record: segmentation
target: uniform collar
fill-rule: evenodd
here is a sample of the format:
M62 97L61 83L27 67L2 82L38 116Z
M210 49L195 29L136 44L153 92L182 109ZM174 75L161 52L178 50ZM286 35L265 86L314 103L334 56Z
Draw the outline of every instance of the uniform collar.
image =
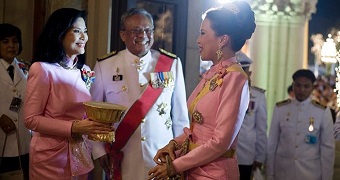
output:
M311 97L309 97L303 101L299 101L296 99L291 100L294 101L296 101L294 102L298 105L305 105L311 102L312 101Z
M150 62L152 58L151 51L148 51L148 53L142 57L139 57L133 54L127 49L126 48L127 54L126 53L127 57L127 58L136 69L140 71L141 70Z
M11 65L15 66L17 64L17 60L15 57L14 59L11 64L10 64L2 58L0 60L5 69L6 69Z

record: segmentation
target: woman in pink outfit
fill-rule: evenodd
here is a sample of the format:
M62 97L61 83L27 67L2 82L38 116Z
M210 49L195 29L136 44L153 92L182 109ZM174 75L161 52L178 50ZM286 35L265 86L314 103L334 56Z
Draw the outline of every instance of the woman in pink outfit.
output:
M87 30L85 22L86 12L68 8L62 8L54 12L49 18L37 42L37 50L33 59L29 73L26 91L26 98L24 108L26 127L33 131L33 135L30 147L30 180L51 179L65 180L76 179L87 179L87 174L93 167L93 163L91 157L91 149L87 141L86 135L93 133L109 133L111 130L110 126L92 121L88 119L84 118L85 110L82 103L91 99L89 88L93 79L92 74L88 66L84 65L84 59L85 45L88 39Z
M180 173L190 180L193 179L234 180L239 179L239 175L237 159L235 154L237 141L237 135L239 131L249 103L249 85L248 77L237 62L235 56L235 52L239 51L245 43L246 40L250 38L256 27L255 23L254 14L247 2L235 1L222 7L210 9L203 15L203 20L200 31L200 35L197 41L201 58L204 62L210 60L214 63L211 69L204 73L202 79L190 96L187 103L191 119L191 128L184 128L184 134L170 141L168 145L158 151L154 159L158 165L149 171L149 179L163 179L176 176Z

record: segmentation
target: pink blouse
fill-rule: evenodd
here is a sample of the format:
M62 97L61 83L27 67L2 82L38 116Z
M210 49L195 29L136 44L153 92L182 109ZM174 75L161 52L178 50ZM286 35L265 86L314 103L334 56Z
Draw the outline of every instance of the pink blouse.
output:
M231 148L235 149L237 142L236 138L242 123L249 101L249 89L247 77L240 72L235 71L227 73L224 77L222 85L209 92L199 100L195 109L196 111L200 112L203 117L203 124L194 123L193 127L193 131L188 129L184 129L185 134L180 136L175 139L179 144L182 144L188 135L191 134L193 142L199 146L185 155L174 160L173 164L177 172L187 171L188 179L239 179L239 175L237 161L236 157L232 158L221 158L220 156ZM202 79L191 95L188 100L188 107L204 86L206 80L210 80L219 70L224 69L237 62L235 58L230 58L214 66L204 74Z
M26 94L26 98L24 108L25 126L34 131L30 147L30 179L69 179L73 176L77 176L89 172L93 167L92 162L81 162L85 159L79 159L79 153L77 154L72 146L70 146L70 142L72 121L77 120L81 120L84 116L85 111L82 102L91 100L91 96L82 79L81 74L79 69L69 70L65 69L59 65L40 62L35 62L30 68L27 85ZM78 145L86 151L82 151L83 156L90 157L90 150L86 142Z

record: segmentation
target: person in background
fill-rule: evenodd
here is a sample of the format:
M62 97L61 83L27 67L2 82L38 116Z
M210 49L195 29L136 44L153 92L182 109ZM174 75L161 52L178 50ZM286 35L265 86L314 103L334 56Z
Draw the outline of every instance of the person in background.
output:
M247 112L241 127L238 137L237 151L236 151L238 162L240 174L240 180L251 180L252 172L258 168L261 170L262 165L265 161L266 152L267 144L267 108L266 103L265 90L259 88L251 85L250 90L250 101L248 107ZM252 60L243 53L239 52L235 54L237 60L241 65L244 71L248 74L250 79L251 74L250 67Z
M334 124L334 128L335 146L335 156L334 167L333 180L337 180L340 179L340 112L338 112L336 116L336 120Z
M293 89L293 85L290 85L287 89L287 94L288 92L289 99L294 99L295 97Z
M278 180L283 179L318 179L316 180L332 179L333 173L333 167L335 155L334 148L335 145L333 133L333 125L331 113L328 107L322 105L318 102L311 99L311 94L314 88L313 84L316 79L312 71L304 69L300 69L295 72L292 77L293 81L293 90L295 95L295 99L290 99L278 102L274 108L268 139L268 143L266 165L266 179L270 180L274 179Z
M25 126L33 131L33 135L30 147L30 179L56 179L60 180L81 179L87 179L87 174L93 167L93 163L91 157L91 150L85 135L102 133L106 134L112 131L109 124L100 123L92 121L84 117L85 113L83 102L92 100L89 90L92 78L89 67L84 64L85 45L88 40L87 29L85 22L87 12L69 8L62 8L53 12L48 19L36 45L36 51L33 58L28 78L26 93L26 98L24 108Z
M136 179L144 180L148 177L147 173L149 169L156 165L153 161L153 157L156 153L158 149L167 144L167 142L181 134L183 128L189 126L188 113L186 105L186 96L182 66L180 58L163 50L159 51L151 49L154 41L153 37L154 25L151 14L144 9L138 8L133 8L126 11L121 17L120 36L122 40L126 45L126 49L121 51L116 54L112 53L103 58L99 59L94 68L97 77L91 89L92 97L94 101L102 101L122 105L129 108L121 122L115 124L117 128L115 142L106 144L106 151L103 143L98 142L94 147L93 155L94 159L98 158L101 165L109 178L129 180ZM111 162L109 162L109 154Z
M203 21L200 28L200 35L197 40L201 59L205 61L212 60L213 66L203 74L201 80L188 99L188 107L191 119L191 128L184 128L184 133L180 136L170 141L166 146L159 150L154 158L157 166L149 170L149 179L165 179L169 177L175 177L184 172L184 176L188 179L223 179L234 180L239 179L239 175L238 164L236 155L237 137L247 110L249 102L249 85L248 76L237 61L235 53L240 50L245 43L252 35L256 27L254 13L248 3L241 1L235 1L229 3L222 7L214 8L207 10L203 16Z
M22 51L22 43L21 30L17 27L11 24L4 23L0 25L0 65L0 121L0 150L1 154L0 165L0 174L3 173L20 169L19 156L20 155L21 166L23 170L25 178L28 180L29 158L29 146L31 138L30 131L24 126L22 102L25 96L26 82L27 84L28 63L18 60L17 57Z

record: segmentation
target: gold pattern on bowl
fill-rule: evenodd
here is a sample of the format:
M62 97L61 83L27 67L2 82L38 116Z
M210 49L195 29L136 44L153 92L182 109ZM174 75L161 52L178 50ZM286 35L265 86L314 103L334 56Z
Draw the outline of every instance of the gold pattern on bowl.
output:
M106 102L85 102L83 103L85 106L85 110L88 118L93 120L94 121L104 123L114 123L119 122L122 117L127 109L126 107L120 105L108 103Z
M88 136L88 139L95 141L104 142L114 142L115 140L115 132L113 131L107 134L92 134L92 136ZM95 137L92 137L93 136Z
M84 102L85 110L88 118L94 121L102 123L107 123L111 124L112 123L116 123L120 121L124 114L127 109L126 107L120 105L108 103L106 102ZM89 140L104 142L114 142L115 140L115 132L113 131L107 134L93 134L87 138L91 139Z

